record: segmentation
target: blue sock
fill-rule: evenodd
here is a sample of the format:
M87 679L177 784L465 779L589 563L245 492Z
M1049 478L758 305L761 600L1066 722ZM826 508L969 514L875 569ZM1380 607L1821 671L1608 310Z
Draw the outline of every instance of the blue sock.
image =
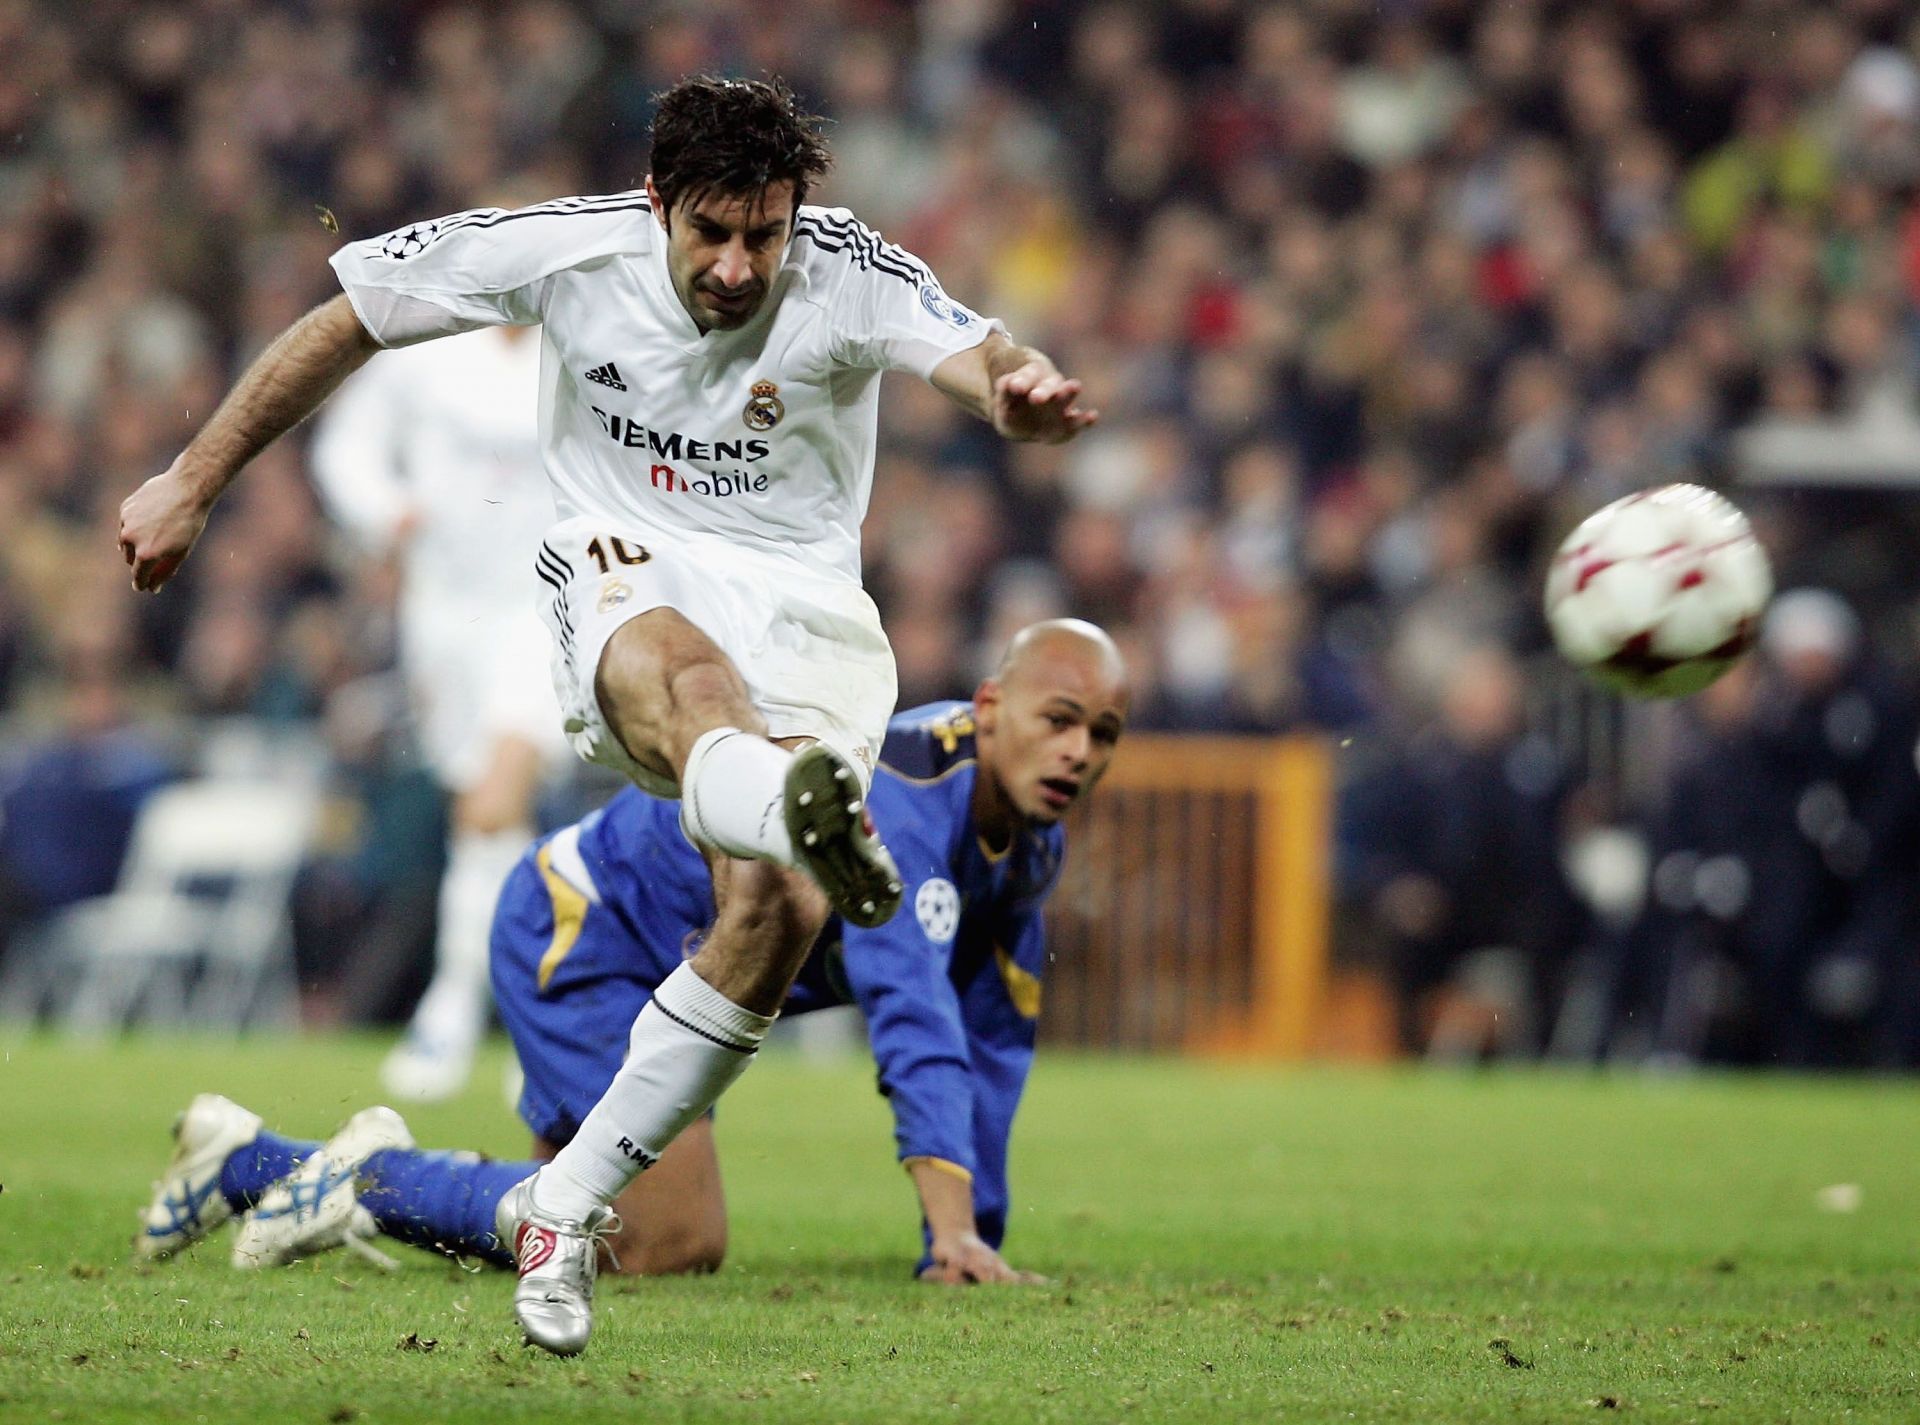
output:
M357 1175L357 1199L369 1210L384 1233L409 1244L482 1259L499 1266L513 1266L513 1256L494 1236L495 1207L508 1190L539 1168L535 1162L497 1162L466 1152L389 1149L370 1154Z
M318 1142L289 1139L263 1130L253 1142L229 1155L221 1171L218 1189L236 1214L250 1210L269 1186L295 1169L306 1157L320 1146Z

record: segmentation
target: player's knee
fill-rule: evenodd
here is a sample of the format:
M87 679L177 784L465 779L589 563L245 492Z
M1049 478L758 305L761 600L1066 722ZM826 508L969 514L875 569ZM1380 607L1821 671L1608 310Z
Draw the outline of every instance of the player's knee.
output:
M596 671L595 690L603 715L637 761L670 775L677 773L698 736L711 727L729 725L759 733L765 726L750 702L743 678L724 652L704 634L671 609L655 609L628 622L607 642Z

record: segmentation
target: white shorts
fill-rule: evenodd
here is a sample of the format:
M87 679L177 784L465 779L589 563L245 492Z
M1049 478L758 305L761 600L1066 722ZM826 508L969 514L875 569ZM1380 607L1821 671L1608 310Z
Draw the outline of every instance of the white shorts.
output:
M606 643L623 623L654 608L672 608L714 641L735 665L772 738L811 737L829 744L869 780L898 694L893 656L872 601L858 586L820 579L714 541L691 544L685 537L617 529L602 519L576 516L549 529L537 560L538 572L552 591L539 605L554 643L551 664L565 731L581 759L614 768L654 795L678 797L678 785L637 765L608 727L598 706L594 680Z
M549 643L538 619L523 607L489 609L437 599L413 598L402 602L399 657L416 720L421 749L440 781L456 793L471 789L487 771L500 738L513 736L534 744L550 768L560 765L567 756L548 679L543 676Z

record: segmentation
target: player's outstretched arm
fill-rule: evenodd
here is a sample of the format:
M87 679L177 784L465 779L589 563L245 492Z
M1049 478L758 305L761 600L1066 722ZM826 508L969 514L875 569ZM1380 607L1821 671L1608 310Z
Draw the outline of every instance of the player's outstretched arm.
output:
M919 1273L922 1281L953 1285L985 1283L1042 1284L1048 1280L1038 1274L1014 1270L980 1235L973 1210L971 1178L953 1165L935 1159L919 1158L908 1163L930 1233L929 1255L933 1260Z
M165 472L148 480L121 505L119 543L137 590L156 591L168 581L193 548L217 499L250 459L313 411L350 374L379 349L343 294L316 308L284 332L257 358L198 434Z
M1053 444L1067 442L1097 422L1100 412L1080 406L1081 383L1062 374L1048 356L1034 348L1019 346L996 331L976 346L946 358L932 372L931 383L962 406L990 423L998 433L1009 440Z

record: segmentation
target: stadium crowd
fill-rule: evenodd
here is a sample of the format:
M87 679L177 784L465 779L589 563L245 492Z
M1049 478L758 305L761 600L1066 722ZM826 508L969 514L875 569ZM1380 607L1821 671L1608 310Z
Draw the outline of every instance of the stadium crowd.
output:
M335 289L325 258L342 240L476 204L507 177L554 194L628 189L645 174L649 96L686 72L778 72L832 120L838 167L823 193L927 259L955 294L1048 348L1098 396L1103 426L1069 448L1003 447L918 383L891 384L865 554L900 666L902 705L965 692L1014 627L1061 609L1106 623L1135 664L1135 727L1257 733L1319 729L1349 740L1339 854L1346 950L1392 969L1410 1047L1431 1033L1432 987L1486 948L1520 954L1541 1049L1577 988L1603 1003L1585 1045L1775 1062L1912 1064L1916 1043L1915 517L1909 495L1739 489L1787 587L1831 588L1773 630L1757 665L1684 713L1635 713L1602 766L1545 711L1568 700L1535 608L1543 561L1575 518L1629 489L1679 479L1733 487L1733 433L1757 419L1912 411L1920 272L1920 25L1900 0L1616 0L1607 4L1019 0L438 4L425 0L0 0L0 699L12 715L0 911L15 921L75 893L72 862L46 867L47 826L71 827L99 881L164 750L152 728L238 715L322 729L347 803L302 902L315 976L341 978L324 947L406 929L431 911L433 791L409 771L391 670L393 570L354 560L320 515L297 439L269 449L223 505L199 556L165 598L131 596L112 534L118 502L171 457L263 341ZM1576 851L1623 824L1649 848L1646 897L1596 893Z

